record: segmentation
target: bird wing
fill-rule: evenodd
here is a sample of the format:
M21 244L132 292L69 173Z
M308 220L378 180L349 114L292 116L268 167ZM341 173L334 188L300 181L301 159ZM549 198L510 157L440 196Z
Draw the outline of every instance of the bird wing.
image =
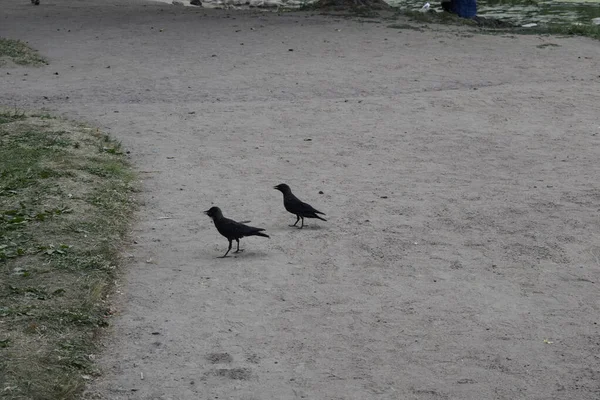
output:
M300 201L303 212L308 213L324 214L321 212L315 209L315 208L308 204Z
M265 230L261 228L252 227L230 219L226 218L222 218L219 222L218 229L225 237L239 238L258 232Z
M289 212L299 215L321 214L325 215L325 214L317 210L309 204L303 202L294 195L290 194L285 200L284 204Z

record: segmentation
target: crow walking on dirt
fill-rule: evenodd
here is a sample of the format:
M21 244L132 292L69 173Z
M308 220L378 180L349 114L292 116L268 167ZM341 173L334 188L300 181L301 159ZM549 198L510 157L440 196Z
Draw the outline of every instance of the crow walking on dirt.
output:
M224 217L219 207L212 207L203 213L212 218L213 222L219 233L228 239L229 245L227 252L220 258L225 258L231 249L233 240L236 240L237 244L237 249L234 253L242 252L239 247L239 239L249 236L260 236L268 238L270 237L266 234L261 232L266 229L249 226Z
M326 214L317 210L310 205L299 200L292 192L290 188L287 184L279 184L273 188L280 191L283 193L284 207L289 212L296 215L297 219L295 223L289 226L297 226L298 221L302 220L301 226L298 228L301 229L304 225L304 218L316 218L324 221L328 221L317 214L324 215Z

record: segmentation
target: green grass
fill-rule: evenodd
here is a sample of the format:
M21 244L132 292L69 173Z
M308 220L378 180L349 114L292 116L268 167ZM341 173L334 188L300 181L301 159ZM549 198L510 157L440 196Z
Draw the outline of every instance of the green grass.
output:
M96 350L96 337L108 323L110 314L109 299L120 263L119 252L134 212L134 176L122 152L120 144L91 128L43 115L35 116L14 112L0 112L0 396L4 399L74 399L82 391L86 380L98 373L93 361Z
M4 38L0 38L0 65L6 63L6 60L10 60L16 64L23 65L33 65L31 66L48 65L47 61L35 50L22 41Z

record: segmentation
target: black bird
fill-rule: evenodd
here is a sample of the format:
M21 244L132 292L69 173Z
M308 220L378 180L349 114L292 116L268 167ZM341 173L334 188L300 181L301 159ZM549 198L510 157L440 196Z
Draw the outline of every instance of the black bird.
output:
M261 232L266 229L249 226L224 217L220 208L216 207L212 207L203 213L212 218L213 222L219 233L228 239L229 245L227 252L220 258L225 258L231 249L232 247L232 241L235 239L237 243L237 249L235 253L241 252L239 245L239 239L248 236L260 236L268 238L270 237L266 234Z
M299 200L292 192L290 188L287 184L279 184L273 188L280 191L283 193L284 207L289 212L296 215L297 219L295 224L289 226L296 226L299 220L303 220L299 228L302 229L304 222L304 218L316 218L324 221L328 221L317 214L325 215L324 213L317 210L310 205Z

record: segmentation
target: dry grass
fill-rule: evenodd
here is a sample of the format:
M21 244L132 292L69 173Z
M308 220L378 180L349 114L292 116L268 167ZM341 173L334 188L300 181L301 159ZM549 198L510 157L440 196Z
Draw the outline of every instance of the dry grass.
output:
M2 65L9 61L19 65L29 65L33 66L48 65L47 61L35 50L22 41L4 38L0 38L0 65Z
M0 116L0 303L0 391L5 399L71 399L80 393L87 379L96 374L94 364L95 338L107 322L110 311L108 300L119 264L119 249L132 217L134 207L133 192L134 177L119 144L97 131L84 126L44 116L33 116L12 112L2 112Z

